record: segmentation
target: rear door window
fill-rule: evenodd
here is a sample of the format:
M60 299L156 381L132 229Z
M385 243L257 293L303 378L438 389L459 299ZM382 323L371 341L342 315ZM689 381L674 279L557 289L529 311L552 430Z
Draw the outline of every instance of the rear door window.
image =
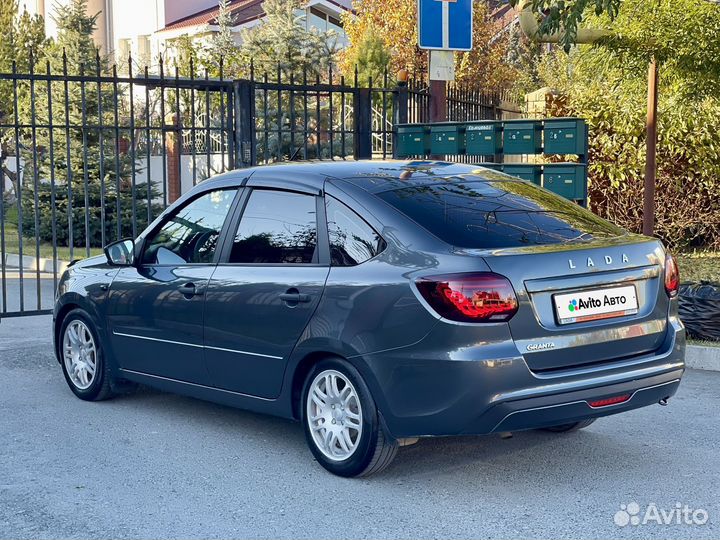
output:
M356 213L340 201L328 196L326 200L326 209L331 261L332 266L354 266L362 263L376 256L385 249L385 242L379 234Z
M482 249L565 243L620 236L626 234L624 230L600 218L589 211L528 182L510 181L481 181L468 174L454 181L430 185L416 186L382 192L378 196L442 240L457 247Z
M317 235L316 196L280 191L256 189L252 192L244 210L235 235L229 261L231 263L270 264L308 264L317 262Z

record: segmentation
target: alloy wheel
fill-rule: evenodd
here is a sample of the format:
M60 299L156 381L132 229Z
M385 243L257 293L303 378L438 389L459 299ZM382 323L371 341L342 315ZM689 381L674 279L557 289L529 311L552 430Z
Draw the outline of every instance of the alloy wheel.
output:
M74 386L80 390L87 390L94 382L97 366L97 348L92 333L86 324L80 320L75 320L66 326L63 338L63 359L68 376Z
M343 461L352 456L359 444L362 434L362 410L357 391L345 375L335 370L326 370L317 375L310 385L307 397L307 420L314 444L329 459L335 461Z

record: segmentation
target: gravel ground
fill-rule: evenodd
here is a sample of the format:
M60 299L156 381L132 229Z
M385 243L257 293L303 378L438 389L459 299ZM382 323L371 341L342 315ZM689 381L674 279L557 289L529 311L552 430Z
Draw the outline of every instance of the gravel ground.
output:
M393 465L382 474L359 481L332 477L313 461L298 424L151 390L101 403L85 403L72 396L51 353L50 320L47 316L1 321L0 330L0 538L169 538L174 537L349 538L715 538L720 537L720 373L688 371L679 392L666 408L655 406L600 420L583 432L561 435L538 432L517 433L513 438L485 437L430 439L402 449ZM621 527L613 522L622 505L638 503L641 519L650 505L668 513L679 504L708 513L705 525L643 523Z

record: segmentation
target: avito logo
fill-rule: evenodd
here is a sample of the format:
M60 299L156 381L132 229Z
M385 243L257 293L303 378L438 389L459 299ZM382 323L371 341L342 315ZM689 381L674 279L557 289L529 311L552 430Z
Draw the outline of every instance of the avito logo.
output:
M597 308L602 307L603 303L600 299L590 297L584 300L582 299L571 299L568 310L572 312L577 311L582 309Z
M582 299L573 299L569 301L568 310L571 312L575 312L583 309L598 308L606 306L622 306L627 302L627 298L623 295L619 296L614 296L604 295L603 299L590 297L584 300Z

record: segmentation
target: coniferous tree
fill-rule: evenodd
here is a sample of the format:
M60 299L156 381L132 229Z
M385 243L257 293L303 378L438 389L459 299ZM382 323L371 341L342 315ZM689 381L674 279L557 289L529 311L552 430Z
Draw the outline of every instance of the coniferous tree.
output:
M385 71L390 67L391 53L373 25L368 25L356 46L352 48L344 58L345 76L348 80L353 80L357 69L358 85L367 87L372 79L374 87L381 84Z
M28 73L32 58L37 58L47 43L44 28L44 22L41 16L32 16L25 10L18 15L18 0L7 0L0 3L0 73L10 73L14 69L19 73ZM15 170L8 167L4 157L16 154L13 130L1 129L0 134L1 155L3 156L2 169L5 177L9 179L14 189L8 189L0 183L0 192L5 202L13 202L18 189L18 176ZM0 84L0 123L5 124L12 123L16 107L14 84L9 80L2 80ZM20 85L17 89L18 101L27 100L27 86Z
M275 78L279 69L282 80L289 81L291 74L297 82L301 80L306 72L311 80L317 76L324 77L331 66L334 66L338 49L337 37L333 31L322 31L306 28L303 4L298 0L267 0L262 4L266 14L261 23L251 28L243 30L241 37L242 44L240 52L247 66L252 61L257 73L267 72L270 78Z
M33 168L33 160L27 160L24 181L23 215L24 229L31 235L35 235L35 211L39 216L37 234L42 241L54 241L60 246L97 247L120 236L130 236L142 230L159 209L151 203L158 195L153 183L148 184L141 165L135 161L134 147L123 151L134 136L126 126L122 128L118 140L114 128L114 110L127 88L121 86L117 97L111 84L80 80L67 82L67 96L64 82L51 83L52 115L49 114L46 86L36 92L35 99L25 99L20 105L23 117L31 122L34 113L36 123L41 123L50 116L54 127L51 142L49 129L37 129L33 140L30 130L24 131L24 144L37 154L37 168ZM87 0L74 0L65 6L57 6L54 17L58 28L58 38L46 47L42 61L33 66L36 71L50 69L51 73L93 77L109 74L108 60L100 55L92 37L98 15L87 15ZM38 209L34 208L34 190L38 196ZM53 240L53 222L56 236Z

